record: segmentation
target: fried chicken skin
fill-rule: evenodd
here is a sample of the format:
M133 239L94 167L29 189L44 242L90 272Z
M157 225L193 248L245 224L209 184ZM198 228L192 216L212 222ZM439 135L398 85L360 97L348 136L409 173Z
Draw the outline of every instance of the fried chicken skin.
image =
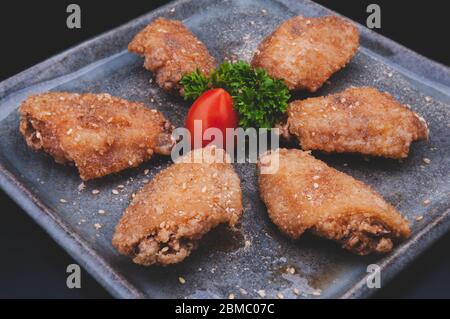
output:
M36 151L43 150L52 156L58 164L73 163L78 168L81 179L86 180L97 178L132 167L136 167L144 161L150 159L155 153L169 155L174 142L171 134L172 126L159 111L146 108L143 104L132 102L105 94L90 94L58 93L54 92L36 95L28 97L21 105L19 109L20 117L20 131L24 137L29 147Z
M224 162L220 163L210 162L195 163L187 160L192 153L187 155L155 176L152 181L139 191L117 225L112 241L113 245L121 254L130 256L135 263L148 266L154 264L164 265L178 263L185 259L197 245L202 236L218 225L224 223L234 227L243 212L242 197L239 178L230 164ZM204 152L200 149L193 152Z
M408 222L399 214L394 207L384 201L382 197L365 184L328 166L321 161L316 159L307 152L294 149L281 149L262 155L258 164L259 168L271 161L279 160L279 170L273 174L259 174L259 188L262 199L266 205L271 219L283 233L294 239L299 238L304 232L309 230L316 235L337 241L346 249L360 255L389 252L393 247L394 243L408 237L410 233Z
M398 159L407 157L411 142L417 140L423 140L428 138L428 128L424 119L411 110L394 99L390 94L379 92L376 88L364 87L352 87L340 93L327 96L294 101L289 104L287 126L289 133L297 137L303 150L319 150L327 152L347 152Z
M359 34L357 28L352 24L341 18L334 16L328 16L317 18L298 16L284 22L260 44L252 60L252 66L265 69L272 77L283 79L290 90L304 89L313 92L320 88L331 75L345 66L350 60L357 50L359 45Z
M155 20L138 33L128 45L128 50L145 58L144 67L155 74L158 85L166 91L179 91L183 96L183 89L179 82L184 74L194 72L198 67L203 73L207 74L215 68L215 60L210 54L204 44L191 33L180 21L167 19L160 17Z

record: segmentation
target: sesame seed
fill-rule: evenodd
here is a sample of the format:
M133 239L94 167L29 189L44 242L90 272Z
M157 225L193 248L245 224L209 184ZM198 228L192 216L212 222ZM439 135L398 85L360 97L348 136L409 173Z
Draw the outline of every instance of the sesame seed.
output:
M266 9L262 9L261 12L263 15L267 15L267 10Z
M431 97L427 96L425 98L426 102L429 102L433 99Z
M186 281L183 277L179 277L178 279L181 284L185 284L186 282Z
M205 185L201 190L202 193L205 193L207 189L207 188Z
M102 225L98 223L95 223L94 226L96 230L98 230L102 228Z
M241 288L239 288L241 294L246 295L247 295L247 291L245 289Z
M145 169L144 172L145 176L146 175L149 173L149 169Z
M432 161L428 158L423 158L423 162L426 164L430 164L431 162Z
M299 289L297 288L293 288L293 290L294 294L299 295L300 293Z
M114 195L118 195L119 193L119 191L115 189L113 189L112 192Z
M73 131L73 129L71 128L65 133L68 135L70 135Z
M265 290L258 290L257 292L260 297L263 298L266 296Z
M68 201L63 198L61 198L60 201L62 203L68 203L66 202Z
M313 180L317 180L321 177L317 175L316 175L314 177L313 175Z
M235 296L232 292L230 295L229 293L228 299L235 299Z
M282 293L278 293L277 296L279 299L284 299L284 295Z
M421 221L423 218L423 216L417 216L416 219L416 221Z
M81 184L79 184L77 188L79 192L83 191L84 190L86 186L85 185L83 181Z
M295 268L293 267L288 267L286 270L288 273L293 274L295 273Z
M425 205L429 205L431 202L431 200L429 199L427 199L423 201L424 206Z
M95 189L93 191L92 189L92 194L95 195L99 194L101 192L99 190Z
M319 184L318 183L314 183L313 186L315 189L319 188Z
M126 188L125 187L125 186L121 184L116 187L120 189Z
M162 247L161 252L165 252L169 250L169 246L168 248L167 246L163 248Z
M105 214L105 211L101 209L99 211L98 209L98 214Z
M182 185L182 189L186 189L187 187L187 185L185 181Z
M315 296L320 296L321 294L321 292L319 291L315 291L311 294Z

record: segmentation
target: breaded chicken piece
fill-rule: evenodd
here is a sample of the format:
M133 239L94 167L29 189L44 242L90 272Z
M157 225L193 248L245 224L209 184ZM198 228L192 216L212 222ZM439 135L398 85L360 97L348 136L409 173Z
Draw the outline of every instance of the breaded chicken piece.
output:
M272 77L283 79L290 90L303 89L313 92L320 88L331 75L345 66L356 52L359 45L359 34L357 28L352 24L341 18L334 16L328 16L317 18L310 18L298 16L284 22L260 44L252 60L252 66L265 69Z
M210 162L194 163L187 160L191 153L157 174L135 197L116 227L115 233L112 240L113 245L121 254L130 256L135 263L148 266L154 264L166 265L181 262L197 247L197 243L205 234L218 225L224 223L234 227L243 212L242 197L239 178L230 164ZM202 148L193 152L203 152Z
M166 91L178 90L183 96L183 89L179 82L184 74L194 72L198 67L203 73L207 74L215 68L215 60L209 53L205 45L192 34L180 21L159 17L137 34L128 47L129 51L137 54L145 58L144 67L155 74L158 85Z
M366 255L370 253L385 253L391 250L395 242L407 238L410 234L408 222L389 204L380 196L368 186L353 178L328 166L321 161L316 159L307 152L293 149L281 149L263 155L258 163L259 169L270 161L279 160L279 170L273 174L259 174L259 186L260 194L267 207L271 220L278 226L281 231L295 240L308 230L319 236L337 241L345 248L359 255Z
M58 164L73 163L78 169L82 180L88 180L100 177L123 170L130 167L136 167L144 161L150 159L155 153L169 155L174 142L171 133L172 127L160 112L146 108L143 104L131 102L105 94L90 94L58 93L54 92L36 95L28 97L20 106L20 131L26 140L28 146L35 150L42 150L50 154Z
M387 93L381 93L377 89L368 87L352 87L340 93L322 97L311 98L291 102L288 107L288 113L287 128L290 133L297 137L303 150L321 150L327 152L349 152L398 159L407 157L411 141L427 139L429 132L425 120L407 107L401 104Z

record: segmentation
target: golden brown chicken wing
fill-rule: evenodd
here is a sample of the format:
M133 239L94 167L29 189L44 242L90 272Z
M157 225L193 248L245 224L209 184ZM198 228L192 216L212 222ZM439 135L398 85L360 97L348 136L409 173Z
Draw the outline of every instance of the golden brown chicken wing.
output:
M359 43L359 34L357 28L352 24L336 16L328 16L317 18L310 18L298 16L284 22L270 35L261 43L252 60L252 66L266 69L269 74L276 78L283 79L290 90L303 89L313 92L320 88L329 77L348 63L357 50Z
M374 191L370 187L355 179L328 166L324 163L316 159L307 152L293 149L282 149L264 154L258 163L259 169L271 161L279 161L279 170L273 174L259 174L259 181L260 194L268 209L269 216L282 232L294 239L299 238L305 231L309 230L320 236L337 241L345 248L359 255L365 255L371 253L385 253L391 250L395 242L407 238L410 234L408 222L397 212L395 208L387 203Z
M171 133L172 127L160 112L146 108L143 104L131 102L105 94L45 93L28 97L20 107L20 131L25 138L28 145L35 150L43 150L53 156L57 163L74 163L79 171L81 179L86 180L100 177L132 167L136 167L142 162L151 158L155 153L169 155L174 142Z
M215 60L209 53L205 45L194 36L180 21L163 18L158 18L137 34L128 47L129 51L137 54L145 58L144 67L149 70L155 73L156 79L159 86L168 91L177 90L183 95L183 89L179 82L184 74L194 72L198 67L203 73L207 74L215 68Z
M289 133L296 136L304 150L321 150L327 152L349 152L391 158L404 158L408 156L409 148L412 141L426 139L428 138L428 129L425 120L407 107L399 103L389 93L382 93L374 88L366 87L352 87L340 93L327 96L294 101L289 104L287 127Z
M121 254L130 255L135 263L145 265L159 264L163 265L177 263L186 258L197 245L197 241L205 234L219 224L224 223L234 226L243 212L242 197L239 178L230 164L204 161L200 163L194 163L187 160L193 153L182 158L177 162L159 173L137 194L119 222L112 240L113 245ZM200 149L194 152L204 152Z

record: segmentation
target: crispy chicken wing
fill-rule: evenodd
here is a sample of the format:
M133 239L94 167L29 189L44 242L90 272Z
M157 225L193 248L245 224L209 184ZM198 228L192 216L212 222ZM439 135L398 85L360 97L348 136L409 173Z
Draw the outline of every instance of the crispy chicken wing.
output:
M307 152L293 149L282 149L265 154L261 157L258 165L261 171L261 166L273 161L279 160L279 170L273 174L259 174L259 181L260 194L268 209L269 216L282 232L294 239L299 238L305 231L309 230L318 235L341 243L343 247L359 255L365 255L371 253L385 253L391 250L395 242L407 238L410 234L408 222L398 213L394 207L387 203L374 191L370 187L335 169L316 159Z
M209 53L205 45L194 36L180 21L163 18L158 18L137 34L128 47L129 51L137 54L145 58L144 67L149 70L155 73L156 79L159 86L168 91L177 90L183 95L183 89L179 82L184 74L194 72L198 67L203 73L207 74L215 68L215 60Z
M252 66L266 69L272 77L283 79L290 90L303 89L313 92L320 88L329 77L348 63L357 50L359 43L359 33L355 26L339 17L333 16L328 16L317 18L310 18L298 16L284 22L270 35L261 43L252 60Z
M399 103L389 93L382 93L374 88L366 87L352 87L340 93L327 96L294 101L288 105L288 115L287 128L289 132L297 137L304 150L321 150L327 152L349 152L391 158L404 158L408 156L409 148L412 141L426 139L428 138L428 129L425 120L407 107Z
M193 153L191 153L156 175L135 197L118 224L112 240L113 244L121 254L130 255L135 263L145 265L159 264L166 265L180 262L186 258L197 245L197 241L205 234L219 224L224 223L234 226L242 214L242 197L239 178L230 164L205 161L198 163L191 162L187 160ZM204 148L193 152L203 152Z
M169 155L174 142L171 133L172 127L160 112L146 108L143 104L131 102L105 94L45 93L31 96L22 103L19 110L21 116L20 125L20 130L29 146L35 150L43 150L53 156L57 163L74 163L79 171L81 179L87 180L104 176L131 167L135 167L144 161L150 159L154 153Z

